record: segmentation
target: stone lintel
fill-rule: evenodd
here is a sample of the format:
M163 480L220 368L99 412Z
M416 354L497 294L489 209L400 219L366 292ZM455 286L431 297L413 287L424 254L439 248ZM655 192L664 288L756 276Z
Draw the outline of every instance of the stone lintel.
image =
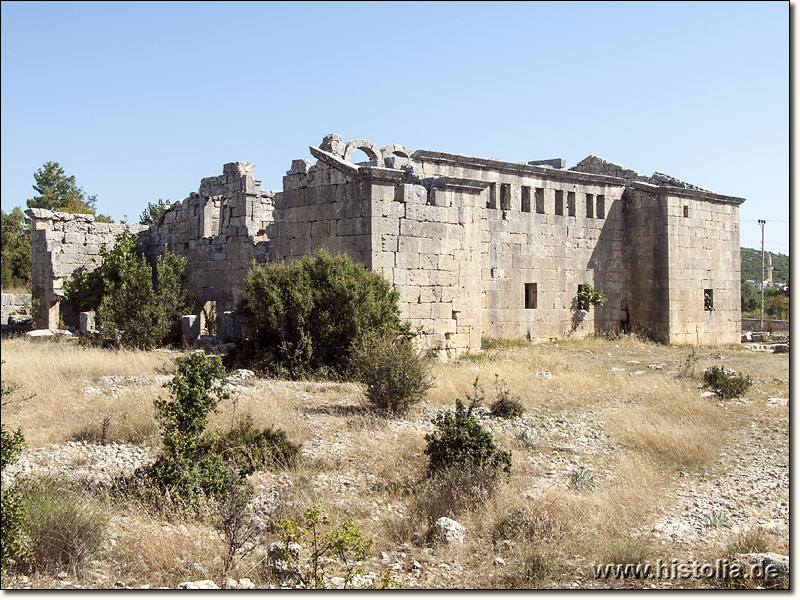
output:
M475 193L479 193L486 189L490 184L490 182L477 180L447 177L440 177L432 179L431 183L431 188L438 189L456 189Z
M636 189L653 193L658 193L690 199L722 203L726 204L741 205L746 199L739 197L733 197L702 190L687 189L663 185L659 186L639 181L634 181L632 186Z
M512 162L459 155L427 150L418 150L413 153L413 158L419 160L427 160L435 162L500 172L509 174L535 176L555 181L579 182L589 184L608 184L622 187L626 184L624 179L611 176L594 174L534 165L518 162Z
M313 157L329 166L338 170L352 177L357 177L361 167L353 163L314 146L309 146L309 151Z

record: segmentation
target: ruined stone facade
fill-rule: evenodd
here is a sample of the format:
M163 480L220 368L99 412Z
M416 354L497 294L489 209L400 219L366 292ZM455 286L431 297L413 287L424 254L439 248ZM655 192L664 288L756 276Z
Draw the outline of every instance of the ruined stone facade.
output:
M718 195L660 173L648 177L591 155L569 170L561 159L517 163L394 146L380 148L363 139L345 143L335 134L309 150L316 161L295 160L284 178L282 191L261 191L252 163L226 163L221 176L202 179L198 192L162 212L153 227L126 226L138 233L141 247L152 258L167 249L188 258L188 292L202 301L215 301L218 314L230 309L252 262L288 260L322 248L346 253L383 276L398 289L402 314L424 331L423 345L452 355L479 348L483 337L556 339L632 328L668 343L705 344L738 342L740 334L739 198ZM78 268L96 268L100 243L110 243L123 225L93 224L91 217L32 210L34 295L40 298L40 323L54 328L58 321L63 279ZM609 300L602 306L582 310L577 301L578 286L586 283L604 292ZM353 151L362 150L371 160L357 164L351 161Z

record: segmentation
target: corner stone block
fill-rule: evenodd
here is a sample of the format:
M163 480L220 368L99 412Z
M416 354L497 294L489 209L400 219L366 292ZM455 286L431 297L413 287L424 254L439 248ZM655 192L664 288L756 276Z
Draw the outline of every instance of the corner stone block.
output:
M79 330L81 334L91 334L96 332L95 321L95 311L88 311L86 312L81 312L79 315Z
M181 330L184 341L188 344L200 337L201 331L201 321L198 315L186 315L181 317Z

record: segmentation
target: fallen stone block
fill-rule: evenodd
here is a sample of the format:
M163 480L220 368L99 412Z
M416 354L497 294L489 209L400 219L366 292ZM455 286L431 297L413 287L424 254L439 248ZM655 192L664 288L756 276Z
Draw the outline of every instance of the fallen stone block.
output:
M71 331L59 329L38 329L25 333L26 337L33 339L52 339L58 337L70 338L74 336Z

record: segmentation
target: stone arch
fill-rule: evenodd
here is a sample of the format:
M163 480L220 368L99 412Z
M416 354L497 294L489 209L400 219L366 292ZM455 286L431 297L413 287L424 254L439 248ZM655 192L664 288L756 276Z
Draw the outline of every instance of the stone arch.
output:
M376 160L381 164L383 157L383 155L380 149L373 143L367 140L353 140L346 144L343 156L344 160L350 161L353 152L357 149L361 150L372 160Z
M393 144L382 147L381 151L384 157L385 158L393 154L405 158L411 158L411 151L404 146L397 144Z

